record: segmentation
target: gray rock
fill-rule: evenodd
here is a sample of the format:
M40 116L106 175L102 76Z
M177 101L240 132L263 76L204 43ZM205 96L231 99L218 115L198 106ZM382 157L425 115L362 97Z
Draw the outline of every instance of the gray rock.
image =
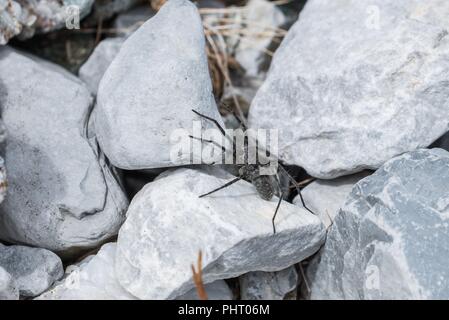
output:
M31 38L36 32L43 33L62 28L65 24L69 17L68 12L68 6L77 6L79 10L79 18L81 19L90 13L91 7L95 0L62 0L30 1L18 0L14 1L8 0L0 0L0 45L6 44L8 40L17 35L22 39Z
M441 149L421 149L398 157L389 161L371 176L367 177L356 184L330 230L325 245L320 253L312 261L307 271L308 282L311 288L311 299L449 299L449 270L447 266L449 259L449 250L447 245L449 241L449 187L449 153Z
M121 287L117 280L114 261L115 261L116 247L116 243L108 243L103 245L97 254L86 258L77 265L72 265L67 268L66 275L63 280L56 284L52 289L47 291L37 298L39 300L133 300L137 299Z
M282 201L276 222L277 233L273 234L271 220L277 204L277 199L266 201L260 198L251 184L241 181L209 197L197 198L202 194L231 180L233 176L224 171L212 168L207 171L184 169L165 172L153 182L148 184L134 197L127 213L127 219L120 230L117 243L116 267L119 280L123 287L134 295L142 299L171 299L183 294L193 288L190 265L196 261L199 250L203 251L203 282L209 283L219 279L232 278L251 271L276 271L284 269L306 258L318 250L325 237L325 228L317 217L298 207Z
M231 290L227 284L224 280L218 280L210 283L204 285L205 292L206 290L208 300L233 300L233 295ZM185 294L176 298L176 300L199 300L198 295L195 287Z
M283 300L287 294L296 289L298 282L298 276L294 266L288 268L277 272L251 272L239 277L241 298L243 300Z
M26 297L33 297L38 295L49 288L56 281L64 275L62 263L59 257L51 251L44 249L21 246L15 245L11 246L7 246L0 244L0 266L6 270L13 278L21 296Z
M101 147L114 166L125 169L137 169L165 167L190 163L190 152L182 152L174 162L169 158L172 146L171 135L178 129L184 129L192 133L192 120L201 120L190 110L195 109L214 118L221 120L214 101L205 52L205 41L200 16L194 4L186 0L169 0L157 14L143 25L126 40L117 56L107 70L100 83L95 111L95 130ZM203 121L205 128L214 126L207 121Z
M448 22L449 2L442 0L399 0L394 2L386 0L358 1L311 0L307 2L298 20L290 30L274 57L267 79L256 95L250 109L249 120L250 126L262 128L277 128L281 130L279 145L281 158L288 163L304 167L311 176L328 179L368 169L375 169L394 156L429 145L448 130L449 111L447 107L449 66L447 56L449 52Z
M26 56L7 47L2 47L0 51L0 103L2 107L2 115L8 134L5 152L5 160L8 171L8 192L5 200L0 206L0 237L8 242L28 244L49 249L66 255L75 254L78 249L94 247L116 234L124 218L127 201L121 189L105 163L104 158L95 147L93 139L87 137L87 121L92 100L90 94L81 81L59 67L44 61Z
M19 291L12 277L6 270L1 267L0 268L0 300L18 300L19 298Z
M327 228L329 228L352 189L355 184L360 180L369 175L369 172L365 171L360 173L331 180L317 180L311 183L302 190L303 199L307 207L315 213L321 220ZM300 197L296 196L293 201L293 203L302 207L302 203Z
M114 27L120 35L124 36L128 36L138 29L141 25L151 18L156 14L156 10L152 9L150 5L146 4L132 9L122 13L118 15L114 22Z
M95 49L89 58L81 67L79 71L79 75L80 79L84 81L92 94L95 95L97 94L98 86L102 77L112 61L118 53L124 41L124 39L120 37L115 38L108 38L100 42Z
M67 267L64 279L55 284L55 286L35 299L39 300L136 300L137 298L128 293L120 284L117 279L115 268L116 243L107 243L101 247L97 254L89 256L84 259L80 263ZM210 300L232 300L232 292L224 280L219 280L205 285L206 291ZM178 300L198 300L196 289L193 289L184 295L176 298Z

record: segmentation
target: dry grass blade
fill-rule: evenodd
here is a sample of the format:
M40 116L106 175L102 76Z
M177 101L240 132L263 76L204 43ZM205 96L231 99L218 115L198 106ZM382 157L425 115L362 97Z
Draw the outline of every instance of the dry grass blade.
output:
M223 39L219 32L215 31L213 27L203 22L204 27L208 32L205 33L207 42L211 49L214 54L216 61L218 67L222 73L227 84L231 89L232 92L236 92L235 91L229 72L227 56L226 47L226 43ZM240 104L237 97L233 94L232 96L237 112L242 119L246 119L245 118L241 109ZM213 34L217 36L219 42L223 49L220 50L211 34ZM226 57L223 60L222 57Z
M329 214L328 210L326 208L325 212L330 221L330 226L329 224L328 229L333 225L334 221L330 215Z
M299 265L299 267L302 279L303 279L307 292L307 295L309 295L311 291L306 275L304 269L302 265L302 262L300 262Z
M301 187L305 186L312 182L316 180L316 178L312 178L314 177L310 178L304 180L297 183L297 186ZM293 185L289 187L289 191L290 189L294 189L297 187L294 185Z
M98 19L96 35L95 43L95 47L100 42L102 34L103 24L103 18L101 15Z
M228 7L226 8L200 8L199 10L200 14L204 15L213 14L224 14L239 13L248 9L245 7Z
M192 263L191 267L193 275L193 279L197 292L198 296L200 300L207 300L208 298L203 282L202 277L202 253L200 249L198 256L197 265L197 271Z
M278 6L279 6L283 5L288 4L294 1L295 0L275 0L277 1L272 1L272 3Z
M252 19L248 19L244 17L240 17L239 20L232 18L221 17L217 19L220 24L229 28L237 28L245 30L249 27L251 27L263 30L271 33L266 35L271 37L273 32L279 34L279 36L286 36L287 30L277 27L258 22Z

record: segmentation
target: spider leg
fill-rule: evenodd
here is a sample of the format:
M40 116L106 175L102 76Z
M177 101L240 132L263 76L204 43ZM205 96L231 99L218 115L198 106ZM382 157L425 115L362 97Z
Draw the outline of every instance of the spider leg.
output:
M246 131L248 129L246 124L244 118L241 117L235 110L225 103L222 103L222 106L231 113L234 117L239 123L242 128ZM253 139L255 140L257 146L257 150L263 150L265 153L266 155L268 149L264 146L265 147L261 147L257 138Z
M285 174L295 187L300 198L302 204L305 209L311 213L315 215L315 213L307 207L304 200L299 186L295 179L291 176L285 168L279 163L279 166L278 166Z
M282 192L279 198L279 200L274 214L272 218L272 224L273 230L273 234L276 234L275 219L276 217L281 204L283 196L283 192Z
M240 177L238 177L228 182L222 186L207 193L199 196L199 198L201 198L216 192L225 188L237 182L243 178Z
M227 137L227 136L223 127L219 124L217 120L205 115L200 113L197 111L193 109L192 110L193 112L199 116L210 121L214 123L217 128L218 128L223 135L223 136Z
M210 121L214 123L215 125L220 131L225 138L230 142L234 150L234 143L233 138L232 138L226 134L225 130L218 122L218 121L210 117L200 113L197 111L193 109L192 108L192 112L193 112L199 116Z
M227 152L226 148L215 141L211 140L209 140L201 138L195 137L191 135L188 136L192 139L198 140L202 142L205 142L213 144L218 147L222 149L223 153L225 153Z
M275 220L283 198L283 191L281 187L279 179L277 175L275 175L275 178L277 183L279 195L279 200L274 214L272 218L273 235L274 234L276 234Z

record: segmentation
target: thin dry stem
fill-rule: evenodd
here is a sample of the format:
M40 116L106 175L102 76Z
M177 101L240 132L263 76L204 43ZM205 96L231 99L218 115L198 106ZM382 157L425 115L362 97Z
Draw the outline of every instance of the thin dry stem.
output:
M329 219L331 223L330 224L328 228L330 228L333 224L334 222L332 218L329 214L328 210L326 208L325 212Z
M103 25L103 18L100 16L98 20L97 30L96 33L95 46L100 42L101 36L103 32L102 33Z
M225 60L225 65L221 59L221 55L217 46L214 40L210 34L206 34L206 38L214 53L216 58L217 64L221 71L224 77L227 84L231 89L233 101L235 105L237 112L241 118L241 119L245 119L239 103L238 99L234 93L235 91L231 78L230 78L227 60ZM205 23L204 22L205 27L217 36L219 39L222 38L212 27ZM219 40L224 43L224 47L223 52L225 57L227 58L226 47L224 40Z
M200 249L198 256L197 263L197 267L198 271L194 269L196 268L195 267L192 263L191 267L193 275L193 280L196 287L197 293L200 300L207 300L208 298L206 290L205 290L202 278L202 252Z
M277 1L273 1L271 2L277 6L279 6L283 5L288 4L294 1L295 0L275 0Z
M308 281L306 277L306 275L304 271L304 269L302 265L302 262L299 263L299 267L301 274L301 276L304 281L306 287L307 293L307 295L309 295L311 291Z
M306 179L302 181L297 183L298 188L299 187L305 186L306 185L316 180L315 178L310 178ZM297 187L294 185L293 185L288 188L290 189L294 189Z

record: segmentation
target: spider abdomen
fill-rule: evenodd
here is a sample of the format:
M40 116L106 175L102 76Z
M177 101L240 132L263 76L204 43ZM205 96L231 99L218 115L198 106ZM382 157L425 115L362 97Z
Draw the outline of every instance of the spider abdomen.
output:
M273 184L272 183L269 176L258 176L252 180L252 182L261 198L265 200L271 200L274 194Z

